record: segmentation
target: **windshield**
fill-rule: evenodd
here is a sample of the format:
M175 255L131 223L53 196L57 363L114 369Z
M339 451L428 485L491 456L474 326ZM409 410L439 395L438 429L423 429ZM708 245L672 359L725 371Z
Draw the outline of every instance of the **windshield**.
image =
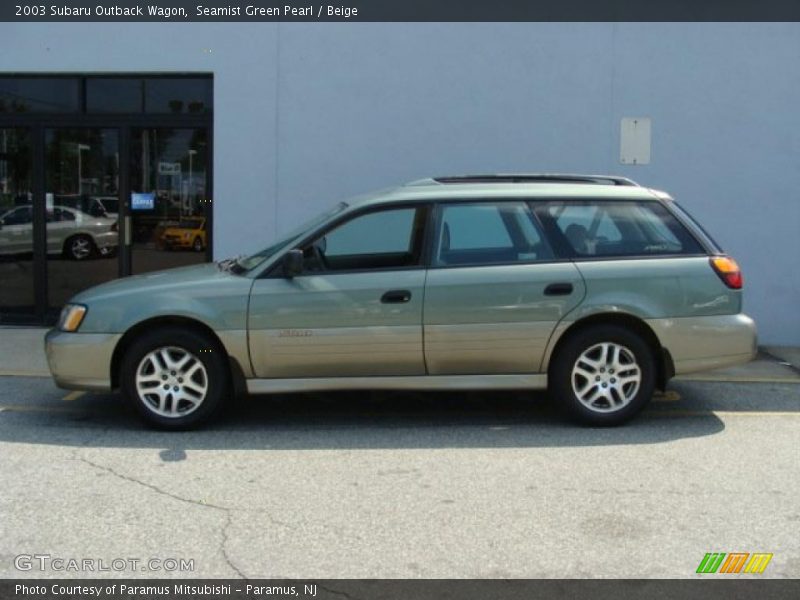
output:
M185 220L179 221L177 225L174 225L174 227L184 229L193 229L200 228L204 221L197 219L191 220Z
M242 258L237 261L238 265L245 270L250 270L255 268L271 257L278 251L306 232L315 228L346 209L348 205L342 201L332 209L307 221L293 230L276 243L248 257Z

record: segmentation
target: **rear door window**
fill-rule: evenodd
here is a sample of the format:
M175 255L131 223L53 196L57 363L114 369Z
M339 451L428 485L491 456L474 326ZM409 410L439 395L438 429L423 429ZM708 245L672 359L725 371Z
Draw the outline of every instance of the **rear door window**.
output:
M450 203L441 205L434 263L438 266L455 266L520 263L551 259L553 255L542 235L528 206L523 202L506 201L497 203Z
M559 237L560 246L567 248L570 254L577 257L601 257L700 254L703 250L695 239L677 219L661 203L653 202L576 201L572 202L551 202L540 208L540 216L548 223L550 231Z

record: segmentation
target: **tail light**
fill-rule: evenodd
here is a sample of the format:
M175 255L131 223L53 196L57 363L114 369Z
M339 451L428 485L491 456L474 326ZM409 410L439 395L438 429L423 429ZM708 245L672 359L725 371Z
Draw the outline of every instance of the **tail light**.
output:
M115 232L119 231L118 230L118 223L115 221L110 227L110 231Z
M735 289L741 289L743 286L743 277L738 265L734 259L726 256L715 256L710 258L710 263L713 269L728 288Z

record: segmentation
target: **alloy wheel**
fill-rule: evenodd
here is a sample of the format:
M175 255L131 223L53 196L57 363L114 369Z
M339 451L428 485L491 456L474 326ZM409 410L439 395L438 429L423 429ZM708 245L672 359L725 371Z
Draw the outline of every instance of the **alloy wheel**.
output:
M579 355L573 366L571 376L572 390L578 400L586 407L593 411L605 413L617 411L628 405L637 395L642 381L642 371L632 351L625 346L612 342L603 342L591 346Z
M91 246L91 242L88 238L82 237L75 237L70 244L70 251L73 257L77 260L81 260L87 258L91 253L92 248Z
M135 380L136 390L140 398L153 413L164 417L173 418L186 416L200 407L207 395L209 385L207 372L204 364L198 357L183 348L172 346L156 348L144 356L137 367Z

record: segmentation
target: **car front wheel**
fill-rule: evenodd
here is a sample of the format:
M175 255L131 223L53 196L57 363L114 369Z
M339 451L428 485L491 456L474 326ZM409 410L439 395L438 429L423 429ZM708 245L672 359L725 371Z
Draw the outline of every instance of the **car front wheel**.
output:
M624 423L640 412L651 398L655 387L655 369L653 353L649 345L637 334L625 328L613 325L590 327L570 336L559 351L551 371L550 387L560 405L572 419L588 425L610 426Z
M143 418L151 425L157 428L175 430L191 429L207 422L221 410L229 389L229 373L223 352L214 341L207 336L192 330L176 328L163 328L145 334L133 343L124 356L121 368L121 386L124 394Z

